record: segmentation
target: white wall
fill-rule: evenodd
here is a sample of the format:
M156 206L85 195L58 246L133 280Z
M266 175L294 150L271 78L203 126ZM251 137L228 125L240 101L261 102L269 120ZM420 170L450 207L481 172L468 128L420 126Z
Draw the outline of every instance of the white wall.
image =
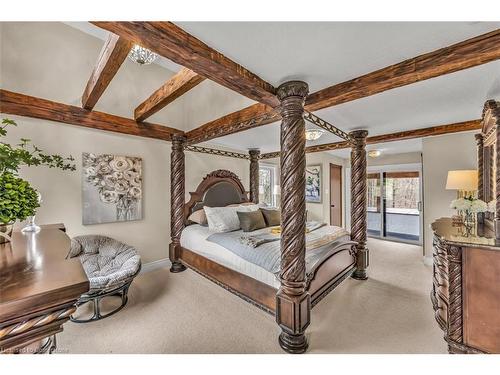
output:
M373 166L380 166L395 165L408 164L421 163L421 152L412 152L410 153L388 154L382 154L380 157L374 158L367 157L367 163L368 167Z
M43 195L43 203L37 214L37 222L41 224L61 222L65 224L70 236L93 233L108 235L137 247L145 263L168 257L168 245L170 241L170 143L162 141L107 132L42 120L0 114L0 118L8 117L17 121L19 126L9 131L7 141L14 144L22 137L30 139L47 153L72 154L76 160L77 170L73 172L44 168L22 168L21 177L27 179ZM0 23L0 88L80 106L80 99L103 42L61 23ZM81 169L81 152L107 153L142 157L143 163L143 220L137 221L82 226ZM126 60L98 104L96 109L130 118L135 107L171 76L172 72L156 65L142 67ZM186 152L186 192L193 191L207 173L216 169L229 169L241 177L244 186L248 186L249 172L249 163L245 160ZM195 117L199 120L216 115L204 102L210 102L212 107L218 107L218 100L229 101L233 96L226 93L211 99L209 86L205 84L196 116L186 113L189 109L181 102L175 102L154 116L160 123L181 128L185 125L185 119ZM246 99L231 105L247 104Z
M72 126L58 123L8 115L20 125L10 130L7 139L9 143L17 142L19 138L29 138L47 153L57 153L75 156L77 169L75 172L44 168L23 167L19 176L29 181L42 194L43 202L37 213L38 224L64 223L70 236L85 234L100 234L107 235L137 247L145 263L168 257L168 246L170 239L170 142L116 134ZM82 152L107 153L142 157L143 163L143 220L138 221L89 225L82 225L81 162ZM187 151L186 156L186 199L189 199L189 192L194 191L205 175L215 169L228 169L240 176L245 187L249 187L249 161L232 158L195 153ZM18 222L17 227L23 226Z
M343 224L345 227L346 203L346 196L345 192L346 180L346 176L345 172L348 161L342 158L333 155L327 152L319 152L315 153L310 153L306 154L306 165L317 164L321 164L322 168L322 203L306 203L306 209L308 212L308 220L315 220L330 223L330 193L329 189L330 177L330 164L342 165L342 189L343 193L342 200L342 216ZM279 174L279 158L266 160L265 162L269 164L274 164L278 166L278 176Z
M477 169L477 150L473 132L468 132L442 136L423 138L423 175L424 197L424 249L426 258L432 256L432 233L430 226L433 221L441 217L451 216L454 212L449 206L451 201L456 198L456 191L445 190L447 174L448 170L473 169Z
M323 221L330 224L330 163L342 166L342 222L345 226L346 203L345 200L345 172L346 160L332 155L326 152L320 152L316 153L310 153L306 155L306 161L307 165L316 164L322 164L322 179L323 183L322 188L322 203L307 203L306 208L308 211L308 219L311 220Z

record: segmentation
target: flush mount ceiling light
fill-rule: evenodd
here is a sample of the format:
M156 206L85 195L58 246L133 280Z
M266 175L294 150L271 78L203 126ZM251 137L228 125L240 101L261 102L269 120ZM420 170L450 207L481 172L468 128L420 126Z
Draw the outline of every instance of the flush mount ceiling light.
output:
M372 158L376 158L380 156L381 155L381 151L379 150L371 150L369 151L368 152L368 156Z
M150 50L138 45L134 45L130 51L128 57L133 61L139 64L140 65L147 65L152 63L156 59L158 55Z
M321 129L307 129L305 132L306 140L313 141L318 139L324 134L325 130Z

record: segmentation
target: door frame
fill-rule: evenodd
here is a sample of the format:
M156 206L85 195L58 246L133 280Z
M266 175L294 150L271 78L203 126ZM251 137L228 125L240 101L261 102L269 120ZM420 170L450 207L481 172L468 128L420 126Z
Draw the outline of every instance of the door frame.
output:
M339 226L344 226L343 207L343 166L338 164L330 163L329 164L329 194L328 207L329 213L330 225L332 225L332 219L331 200L332 194L331 177L331 173L332 167L337 168L340 170L340 218L341 225Z
M424 232L423 227L423 205L424 207L423 198L424 200L423 191L423 172L421 163L411 163L407 164L389 165L374 166L366 168L368 173L378 173L380 178L381 200L380 227L380 236L372 235L367 235L370 237L395 242L413 244L422 246L424 242L423 239ZM385 237L383 234L384 225L383 210L385 190L383 175L384 172L401 172L403 171L415 171L419 173L419 200L420 204L419 225L419 240L417 241L399 239L392 237Z

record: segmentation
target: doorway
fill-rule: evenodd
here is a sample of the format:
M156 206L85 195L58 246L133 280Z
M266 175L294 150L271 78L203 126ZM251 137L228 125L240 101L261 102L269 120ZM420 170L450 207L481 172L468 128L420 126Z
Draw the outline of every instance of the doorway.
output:
M330 163L330 185L329 189L330 193L330 225L342 227L342 166L333 164Z
M409 170L407 171L383 171L367 174L367 224L369 236L392 240L402 242L421 244L421 186L420 171L416 170Z

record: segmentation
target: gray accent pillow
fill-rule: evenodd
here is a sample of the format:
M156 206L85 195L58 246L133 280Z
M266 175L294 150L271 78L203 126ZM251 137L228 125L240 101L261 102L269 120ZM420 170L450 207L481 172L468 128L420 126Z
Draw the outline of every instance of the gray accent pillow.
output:
M266 223L263 216L262 212L259 210L255 211L242 212L238 211L237 213L240 223L243 232L251 232L255 230L261 229L266 227Z
M278 209L267 209L259 208L262 213L265 220L266 224L268 227L275 226L279 226L281 223L281 217L280 210Z

